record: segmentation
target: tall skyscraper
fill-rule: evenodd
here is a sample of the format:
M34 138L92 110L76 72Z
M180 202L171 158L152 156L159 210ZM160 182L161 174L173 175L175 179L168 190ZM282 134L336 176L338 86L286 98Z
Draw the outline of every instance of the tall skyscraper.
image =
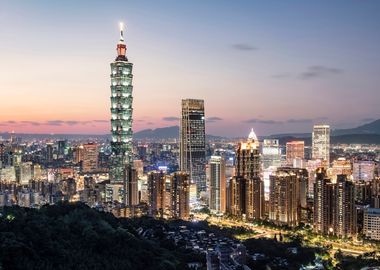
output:
M315 159L320 159L327 162L328 165L330 161L330 126L328 125L314 125L313 129L312 138L312 158Z
M293 161L296 159L304 159L304 141L291 141L286 143L286 162L288 166L293 166Z
M263 217L264 211L264 184L260 177L261 168L260 167L260 159L259 142L252 128L246 142L240 142L236 152L236 176L231 179L228 186L227 196L229 200L228 204L229 212L234 215L244 215L248 219L259 219Z
M123 28L121 24L120 31L120 39L117 45L117 56L114 62L111 63L111 129L112 138L111 143L112 154L111 155L111 164L109 173L111 184L123 184L126 166L133 167L132 152L132 99L133 101L132 92L133 89L132 82L133 75L132 74L133 63L129 62L126 56L126 45L124 41Z
M133 99L132 94L133 89L132 82L133 77L132 72L133 64L129 62L126 56L126 45L124 41L123 30L123 26L121 23L120 28L120 39L117 45L117 56L114 62L111 63L111 132L112 136L111 143L110 172L109 170L110 185L114 185L106 188L112 193L115 190L123 190L123 202L127 205L134 205L138 203L138 192L136 171L133 168L132 137L132 111L133 113L132 103ZM113 196L106 196L110 198Z
M209 199L209 206L210 210L224 213L226 209L226 187L225 164L225 159L221 156L212 156L209 163L210 177L210 186L209 190L210 194Z
M180 126L180 167L181 171L189 172L191 183L196 183L198 197L201 192L206 192L206 162L205 139L205 127L204 104L204 100L194 99L184 99L182 102L182 114Z
M95 143L86 143L88 144L83 144L83 156L82 171L85 172L93 172L97 170L98 166L98 145Z

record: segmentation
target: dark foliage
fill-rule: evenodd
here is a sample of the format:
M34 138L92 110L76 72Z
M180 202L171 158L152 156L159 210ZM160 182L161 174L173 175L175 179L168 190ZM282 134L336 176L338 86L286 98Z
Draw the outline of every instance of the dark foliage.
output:
M180 249L173 252L174 246L170 241L151 241L140 238L131 223L126 219L118 219L110 214L98 212L82 204L65 204L45 206L38 210L18 207L4 207L0 221L0 269L137 269L166 269L186 269L186 262L181 256ZM188 254L183 254L185 259Z

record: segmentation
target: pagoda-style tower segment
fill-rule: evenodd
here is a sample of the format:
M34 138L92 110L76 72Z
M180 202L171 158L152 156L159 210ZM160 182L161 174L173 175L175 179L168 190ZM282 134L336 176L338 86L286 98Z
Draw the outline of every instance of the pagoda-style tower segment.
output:
M133 162L132 155L132 111L133 113L132 103L133 99L132 94L133 87L132 82L133 77L132 72L133 64L129 62L126 56L126 45L124 41L123 30L123 26L121 23L120 28L120 39L117 45L117 56L115 60L111 65L111 132L112 136L111 147L112 150L110 172L109 172L111 184L122 184L125 176L124 170L127 166L132 167Z

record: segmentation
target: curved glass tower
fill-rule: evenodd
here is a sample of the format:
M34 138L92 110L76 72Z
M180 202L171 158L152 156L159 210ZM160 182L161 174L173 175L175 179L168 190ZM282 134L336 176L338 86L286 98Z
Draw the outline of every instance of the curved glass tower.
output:
M125 168L131 168L133 163L132 154L132 99L133 101L132 92L133 88L132 83L132 70L133 64L129 62L126 56L126 47L123 35L123 27L121 24L120 29L120 39L117 45L117 56L114 62L111 63L111 114L111 132L112 136L111 147L112 151L110 169L109 175L111 184L123 184L123 180L125 179Z

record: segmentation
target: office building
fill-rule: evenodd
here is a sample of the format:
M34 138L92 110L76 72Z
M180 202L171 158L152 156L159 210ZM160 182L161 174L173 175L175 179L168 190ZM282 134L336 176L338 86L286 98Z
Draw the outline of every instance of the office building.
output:
M209 164L210 177L209 198L209 207L212 211L224 213L226 209L226 187L225 164L225 159L221 156L211 156Z
M328 166L330 159L330 126L328 125L314 125L313 129L312 138L312 158L315 159L319 159L326 162Z
M263 140L262 149L262 160L263 170L264 170L270 167L280 167L281 165L281 150L279 144L279 140L277 139L265 139Z
M293 166L294 160L303 160L305 156L304 147L304 141L291 141L286 143L286 160L287 166Z
M205 130L204 101L197 99L184 99L182 102L182 114L180 124L180 167L181 171L188 172L192 183L196 183L198 197L201 193L206 191L206 167L205 134Z
M83 150L82 171L86 173L91 173L97 171L98 167L98 153L99 155L98 149L98 145L95 143L86 143L88 144L83 144Z
M132 114L133 110L132 105L132 89L133 91L132 80L133 77L132 72L133 64L129 62L126 56L127 47L124 41L123 28L121 24L120 35L120 39L117 45L117 56L114 62L111 63L111 117L111 148L112 152L111 156L109 176L111 184L119 184L123 185L124 177L130 175L125 172L126 165L133 166L132 151Z
M54 147L53 143L47 143L46 146L46 158L45 156L46 162L52 162L53 160L53 145Z
M363 229L363 234L367 239L372 240L379 241L380 239L380 208L367 208L364 210Z
M331 168L328 168L327 171L327 177L331 179L334 184L337 180L337 176L341 174L348 175L346 176L351 177L352 173L352 165L350 161L351 160L347 160L344 158L337 158L339 159L333 161Z
M374 161L360 160L359 161L355 161L353 164L353 178L355 181L357 180L372 181L375 177L375 175L376 165Z

